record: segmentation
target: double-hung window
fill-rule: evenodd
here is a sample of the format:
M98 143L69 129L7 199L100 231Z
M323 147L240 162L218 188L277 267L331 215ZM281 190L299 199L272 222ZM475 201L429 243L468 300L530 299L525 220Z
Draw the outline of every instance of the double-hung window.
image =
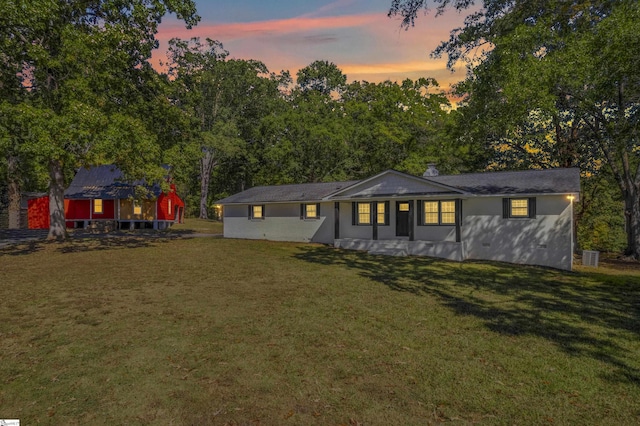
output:
M372 225L371 210L371 203L367 202L356 202L357 208L357 214L356 225Z
M265 218L265 206L263 205L250 205L249 208L249 219L261 220Z
M300 219L320 219L320 203L310 203L308 204L301 204L300 209Z
M389 202L387 201L385 202L378 202L376 203L377 209L377 216L376 220L378 225L382 225L384 226L389 225Z
M381 226L389 225L389 202L353 202L353 225L372 225L374 220L377 225L383 225Z
M428 201L422 201L419 205L420 225L456 225L456 200L430 200Z
M530 197L528 198L503 198L503 218L536 218L536 197Z

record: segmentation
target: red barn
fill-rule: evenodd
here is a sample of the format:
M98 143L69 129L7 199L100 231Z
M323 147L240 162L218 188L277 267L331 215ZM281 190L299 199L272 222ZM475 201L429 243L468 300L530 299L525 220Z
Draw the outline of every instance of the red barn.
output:
M184 218L184 201L177 195L174 183L170 185L170 190L165 194L158 185L151 186L145 185L143 181L131 182L125 181L120 170L112 164L79 170L65 193L65 220L68 228L127 229L143 228L164 229L175 223L182 223ZM30 229L49 228L49 215L48 196L29 200L28 215ZM149 195L145 198L136 197L136 189L140 187L144 187Z

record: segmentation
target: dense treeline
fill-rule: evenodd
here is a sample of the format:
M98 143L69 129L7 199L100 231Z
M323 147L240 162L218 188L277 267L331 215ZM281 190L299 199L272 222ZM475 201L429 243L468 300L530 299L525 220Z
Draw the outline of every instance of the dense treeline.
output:
M419 175L434 161L442 173L577 166L583 171L583 194L576 208L578 244L583 248L621 251L638 256L640 225L638 130L640 23L638 2L545 1L545 7L535 7L530 2L490 0L433 53L448 56L450 65L467 60L468 77L454 89L462 101L455 110L435 80L428 78L398 82L350 82L335 63L319 60L300 70L294 78L287 71L271 72L261 61L232 59L219 40L171 40L167 75L158 73L149 64L158 24L165 13L174 11L189 27L199 21L192 1L100 0L83 3L37 0L20 6L9 0L0 0L0 170L4 197L15 206L24 191L48 191L52 202L50 238L65 238L61 193L79 167L115 162L129 177L162 182L168 164L192 216L211 217L215 200L252 186L263 185L360 179L390 168ZM409 27L429 1L393 0L390 13L401 15ZM433 1L442 12L448 7L466 9L469 1ZM20 219L9 217L12 227Z
M324 61L316 61L298 72L295 85L287 73L272 74L258 61L226 60L227 55L220 43L209 40L204 46L198 39L187 42L173 40L172 46L183 45L179 58L173 54L172 81L177 89L174 101L195 118L194 128L201 127L194 141L198 147L191 151L197 155L181 181L189 185L182 191L190 197L191 214L208 218L213 201L251 186L360 179L390 168L421 175L429 161L437 161L451 172L464 167L462 149L453 144L451 136L452 120L449 102L433 80L373 83L363 82L346 83L347 78L335 64ZM187 56L197 58L199 65L180 63ZM237 70L248 66L253 72L245 74ZM213 93L195 100L193 94Z
M480 9L469 12L463 27L452 30L449 39L441 43L432 54L437 57L446 56L450 67L462 62L467 66L467 77L456 89L464 98L460 111L463 117L458 125L474 150L475 168L581 167L583 196L577 210L579 243L584 247L617 250L624 248L628 255L640 259L640 4L635 0L600 1L584 0L543 0L534 2L522 0L482 0ZM467 0L392 0L389 14L402 16L405 27L412 27L422 11L434 7L438 13L445 13L449 7L463 12L474 3Z

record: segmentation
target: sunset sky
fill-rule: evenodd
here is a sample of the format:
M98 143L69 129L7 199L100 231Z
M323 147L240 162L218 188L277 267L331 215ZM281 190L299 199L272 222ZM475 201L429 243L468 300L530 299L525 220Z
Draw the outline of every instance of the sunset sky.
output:
M464 71L451 72L445 69L445 59L432 60L428 55L442 41L448 39L451 30L462 25L464 16L452 10L436 18L434 10L419 17L415 27L408 30L401 29L399 19L386 17L392 0L236 0L196 0L201 22L191 30L186 30L183 23L173 18L165 18L159 29L160 48L154 55L154 64L163 59L169 38L178 37L186 39L193 37L209 38L221 41L232 58L261 60L273 73L288 69L294 78L298 70L316 60L327 60L336 64L348 77L348 81L361 80L376 82L387 80L398 81L408 78L433 77L445 88L464 77Z

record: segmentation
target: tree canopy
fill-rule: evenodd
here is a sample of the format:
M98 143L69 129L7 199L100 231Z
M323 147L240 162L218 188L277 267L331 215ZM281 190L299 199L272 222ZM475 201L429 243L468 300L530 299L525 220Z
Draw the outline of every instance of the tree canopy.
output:
M640 6L637 1L594 2L586 0L565 1L549 0L538 2L503 0L484 0L482 8L468 16L463 27L452 30L449 40L443 42L432 54L436 56L447 55L450 68L461 59L468 64L467 79L457 88L465 97L461 111L468 137L474 139L478 155L478 167L529 167L580 166L585 177L606 174L616 183L625 205L624 212L627 234L627 253L640 258L640 168L638 131L640 91ZM428 1L393 0L389 14L402 16L405 27L413 26L419 12L430 6ZM472 3L466 0L434 0L437 12L442 13L449 7L466 10Z
M47 166L49 178L50 218L50 238L66 237L63 202L66 170L112 159L128 174L145 175L152 181L163 172L150 166L160 164L157 136L144 116L148 105L162 100L157 94L162 87L157 74L148 63L152 50L158 45L155 36L158 25L166 13L173 12L190 27L199 21L193 0L96 0L81 2L54 0L37 0L26 2L0 0L0 68L1 110L12 131L9 143L4 144L4 154L25 161L30 161Z

